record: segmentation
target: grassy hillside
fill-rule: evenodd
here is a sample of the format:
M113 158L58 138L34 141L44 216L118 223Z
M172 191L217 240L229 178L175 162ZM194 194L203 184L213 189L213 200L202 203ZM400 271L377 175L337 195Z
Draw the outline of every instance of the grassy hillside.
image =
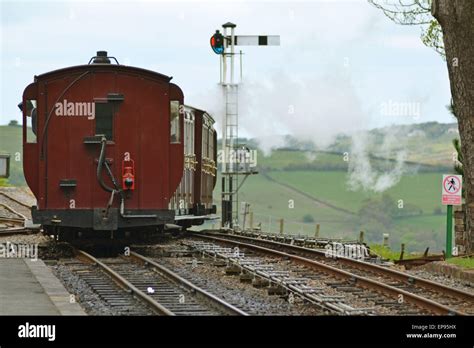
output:
M437 166L451 166L453 149L451 143L453 138L459 138L457 127L457 123L442 124L435 122L427 122L418 124L408 125L392 126L384 128L371 130L368 135L371 143L368 149L372 155L385 157L381 152L382 148L381 146L388 135L396 139L394 146L394 150L398 150L402 149L407 151L407 161L415 162ZM349 151L351 143L351 138L347 136L340 136L335 143L330 146L330 150L341 152Z
M351 139L341 135L330 148L324 151L319 150L309 143L301 143L288 136L285 148L275 150L268 157L258 152L258 169L261 173L248 178L239 195L239 200L249 202L254 213L254 225L260 224L262 230L276 232L280 229L278 219L285 218L285 232L299 234L314 234L316 222L321 225L321 236L356 239L360 230L365 230L367 240L372 243L381 243L384 233L390 233L390 245L398 251L400 243L406 243L408 251L420 251L429 246L432 250L442 250L444 246L445 220L445 209L440 203L440 181L442 172L451 172L453 148L450 141L457 136L454 124L425 123L418 125L392 127L392 131L399 134L399 143L407 153L407 157L410 162L405 164L408 171L395 186L382 193L348 190L348 165L343 159L343 152L350 151ZM24 185L21 157L21 127L0 126L0 152L12 153L10 185ZM371 166L381 169L394 164L381 157L379 149L388 130L371 130L372 141L369 145ZM213 194L219 207L220 203L220 183ZM249 145L255 144L256 140L246 140ZM399 207L399 200L403 200L403 207Z
M398 250L400 243L405 243L408 250L421 251L428 247L432 250L443 250L445 241L445 207L440 204L440 181L443 173L452 172L452 139L459 136L456 132L456 124L440 124L433 122L418 125L398 126L389 129L377 129L370 132L371 141L367 144L372 168L383 169L394 165L383 158L380 149L388 132L398 135L392 150L404 150L407 154L405 165L406 173L397 184L380 194L370 191L351 191L348 187L348 164L343 159L343 152L351 152L351 138L341 135L327 151L320 151L309 143L300 143L293 138L287 136L285 147L273 151L269 157L259 152L258 165L261 174L249 178L239 194L239 200L251 202L253 210L258 217L257 221L262 223L262 229L277 232L279 228L278 219L285 218L285 232L313 234L315 223L321 223L321 235L356 238L360 230L364 230L369 241L373 243L381 243L384 233L390 233L390 245ZM288 202L291 198L295 204L294 208L288 208Z
M445 220L445 209L441 207L439 193L439 175L428 173L405 177L387 192L377 194L373 193L349 191L345 185L346 181L345 174L341 172L319 172L315 171L289 172L276 171L249 177L239 195L239 201L251 202L251 209L255 214L255 224L261 223L262 230L278 233L279 227L278 219L285 218L285 232L299 234L313 235L316 223L321 224L321 236L356 239L360 231L364 229L367 240L373 243L381 243L384 233L389 233L391 246L396 249L404 242L407 246L408 251L420 251L428 247L432 250L442 250L444 246ZM398 208L398 198L404 199L403 209ZM220 192L218 188L215 193L216 200L220 200ZM289 200L294 201L294 207L290 207ZM434 207L439 207L438 211L434 214ZM311 222L306 222L309 216Z
M22 126L0 126L0 153L6 153L11 155L10 164L10 177L7 182L11 185L20 186L26 185L23 174L22 163Z
M303 190L315 197L356 213L358 212L365 200L382 196L371 191L351 191L347 186L348 177L347 173L334 171L323 172L309 171L279 171L269 173L270 176L280 182L285 182L298 189ZM425 173L421 174L409 175L404 176L398 184L385 191L398 202L399 199L403 200L403 209L417 208L422 209L424 214L433 214L435 208L441 209L440 196L441 192L440 184L441 174L431 173Z

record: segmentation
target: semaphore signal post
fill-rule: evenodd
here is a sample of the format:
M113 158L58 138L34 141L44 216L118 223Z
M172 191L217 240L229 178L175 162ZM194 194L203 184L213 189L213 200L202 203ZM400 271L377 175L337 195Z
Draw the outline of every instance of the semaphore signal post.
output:
M248 162L250 149L243 144L239 144L238 131L238 87L242 80L242 50L235 54L235 46L280 46L280 37L276 35L235 35L236 24L228 22L222 25L223 33L217 30L210 40L213 51L220 56L220 83L222 87L225 104L222 126L222 144L220 157L222 178L221 209L222 216L221 223L221 228L239 228L238 192L249 175L257 174L254 161ZM239 84L235 82L235 57L238 53L240 60L240 77Z

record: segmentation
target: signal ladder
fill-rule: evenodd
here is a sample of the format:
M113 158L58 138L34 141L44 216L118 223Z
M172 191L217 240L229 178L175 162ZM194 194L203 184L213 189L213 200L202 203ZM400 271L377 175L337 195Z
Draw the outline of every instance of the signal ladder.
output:
M238 141L238 84L225 84L225 115L226 119L224 139L226 160L225 170L222 174L227 177L223 188L223 198L229 202L228 211L227 213L231 221L231 225L228 227L233 227L234 223L238 225L238 197L239 179L238 175L239 169L239 159L237 155L237 150L239 146Z

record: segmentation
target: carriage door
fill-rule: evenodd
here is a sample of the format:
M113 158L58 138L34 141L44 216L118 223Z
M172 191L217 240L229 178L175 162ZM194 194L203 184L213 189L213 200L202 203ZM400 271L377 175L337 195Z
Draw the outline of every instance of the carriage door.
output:
M209 139L209 128L206 119L203 114L202 127L202 149L201 156L202 160L201 171L201 193L200 202L206 206L208 197L207 191L208 189L208 178L209 152L208 154L209 146L208 147Z
M183 182L184 180L184 196L186 208L188 211L193 208L194 200L193 193L194 195L194 172L196 169L196 158L194 150L194 135L195 131L194 126L195 117L193 112L187 111L185 112L184 127L184 154L185 160Z

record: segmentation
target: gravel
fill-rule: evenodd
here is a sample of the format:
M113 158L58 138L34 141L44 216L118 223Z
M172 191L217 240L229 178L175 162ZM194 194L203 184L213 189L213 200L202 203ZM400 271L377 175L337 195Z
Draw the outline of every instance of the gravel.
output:
M1 236L0 234L0 244L6 244L7 242L21 244L39 244L40 247L43 246L49 245L51 242L51 238L40 233L36 233L32 234L22 234L6 236Z
M36 205L36 199L28 187L1 187L0 191L5 193L17 200L21 202L30 206ZM2 195L0 195L0 203L4 203L12 207L16 211L22 214L31 220L31 210L14 202Z
M323 314L320 312L316 313L315 309L305 304L296 302L292 305L283 298L276 296L269 296L266 290L262 289L258 289L249 284L240 282L239 277L235 276L226 275L222 267L217 267L212 265L213 259L199 259L200 263L192 270L192 257L184 257L180 258L155 258L157 262L172 270L187 279L224 300L253 315L308 315Z
M50 268L62 283L70 294L75 294L76 300L78 302L88 315L101 316L116 316L139 315L153 315L152 312L130 294L124 294L122 290L117 290L125 296L133 304L131 310L125 306L112 306L109 304L102 298L88 285L86 281L81 278L79 274L84 271L87 267L79 267L76 265L69 265L67 260L61 260ZM99 274L102 276L107 276L104 274ZM95 271L98 273L101 271Z
M226 275L224 267L218 267L214 265L214 259L209 257L202 257L198 255L192 256L187 248L180 244L180 241L171 241L166 244L152 246L136 250L153 258L159 263L169 268L183 277L221 298L254 315L324 315L328 313L298 298L291 305L288 301L288 297L283 297L268 294L266 288L256 288L248 283L241 282L239 276ZM375 303L368 299L359 298L357 294L348 292L342 292L336 288L330 286L326 283L338 282L337 279L324 275L310 280L311 286L323 288L325 295L345 295L344 303L356 308L365 308L372 307L378 315L394 314L398 311ZM261 255L254 254L253 256L265 261L265 263L272 263L278 268L284 270L290 270L292 276L299 277L311 277L315 272L302 266L298 266L290 261ZM193 267L194 256L199 263Z
M406 272L419 277L425 279L440 283L450 287L462 290L467 292L474 293L474 284L470 282L458 279L452 278L446 275L439 273L434 273L426 270L421 267L417 268L406 270Z

